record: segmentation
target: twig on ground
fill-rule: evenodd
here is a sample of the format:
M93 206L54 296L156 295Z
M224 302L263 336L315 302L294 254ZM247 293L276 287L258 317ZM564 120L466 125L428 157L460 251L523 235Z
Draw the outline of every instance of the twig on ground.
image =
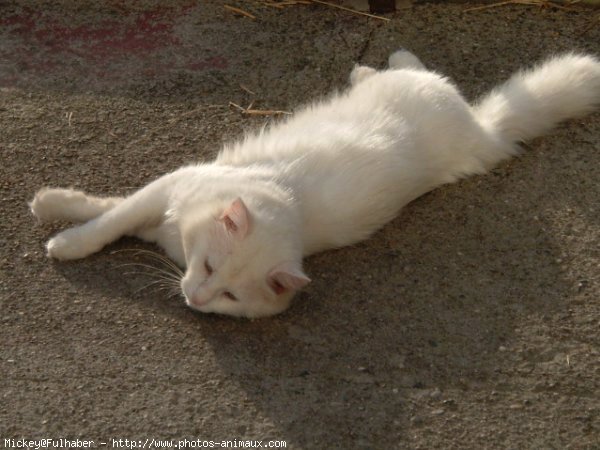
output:
M242 114L251 115L261 115L265 116L272 115L291 115L292 112L280 110L268 110L252 109L253 103L250 104L247 108L243 108L243 107L233 102L229 102L229 105L240 111Z
M513 4L518 5L538 6L542 8L546 7L550 7L558 9L569 10L569 6L571 6L580 2L578 0L570 2L565 6L560 5L554 2L546 0L507 0L496 3L475 7L465 9L463 12L469 12L476 11L504 6Z
M257 19L255 18L257 17L250 13L239 8L228 5L224 5L224 8L234 13L236 13L244 16L254 20Z
M239 87L244 91L252 95L256 95L257 94L245 86L243 84L239 83Z
M311 3L311 1L309 0L296 0L278 1L268 0L261 3L264 5L274 7L278 9L282 9L287 6L292 6L300 4L302 4L306 5Z
M360 15L381 20L386 21L390 21L390 19L385 17L375 15L359 11L354 10L350 8L320 0L311 0L311 2L325 5L331 7L354 13Z

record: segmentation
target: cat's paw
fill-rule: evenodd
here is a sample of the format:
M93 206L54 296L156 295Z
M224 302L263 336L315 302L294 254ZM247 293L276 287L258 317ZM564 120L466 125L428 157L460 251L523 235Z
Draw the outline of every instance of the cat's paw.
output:
M78 227L76 227L64 231L58 234L49 240L46 246L47 252L47 256L53 258L60 260L70 260L83 258L100 250L102 246L94 244L91 240L84 238Z
M426 70L426 68L423 64L415 55L408 51L403 49L400 49L390 55L388 61L388 66L392 69L409 69Z
M85 194L79 191L75 191L71 189L49 188L43 188L35 194L34 198L29 204L32 213L41 221L48 221L66 219L66 209L75 202L81 202L85 200Z

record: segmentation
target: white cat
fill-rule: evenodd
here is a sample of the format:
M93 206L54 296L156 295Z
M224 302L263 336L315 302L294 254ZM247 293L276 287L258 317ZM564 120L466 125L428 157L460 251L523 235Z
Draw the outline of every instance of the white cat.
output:
M157 242L178 265L187 268L180 285L188 305L199 311L251 317L268 316L287 309L293 293L311 281L302 268L302 256L362 241L393 218L405 204L438 186L472 174L481 174L519 151L518 142L538 136L562 120L592 111L600 102L600 61L592 56L569 54L553 58L534 69L517 74L474 106L469 106L448 79L427 70L413 54L400 50L389 57L389 70L380 71L357 65L350 75L351 88L344 92L300 110L288 120L262 130L224 148L214 162L185 167L158 179L127 198L99 198L68 189L41 189L30 204L33 213L41 220L63 219L86 223L63 231L47 242L48 256L63 260L83 258L126 234Z

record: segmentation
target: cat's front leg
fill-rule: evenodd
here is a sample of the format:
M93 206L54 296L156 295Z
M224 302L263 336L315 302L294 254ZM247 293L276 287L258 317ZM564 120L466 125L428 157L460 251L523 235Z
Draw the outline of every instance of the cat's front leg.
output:
M43 188L36 193L33 200L29 204L32 213L41 221L67 220L73 222L85 222L94 218L111 209L123 200L123 198L117 197L95 197L78 190L59 188Z
M93 219L79 226L73 227L58 234L48 241L46 245L48 256L56 259L67 260L83 258L98 251L106 245L127 234L134 234L140 229L158 225L161 221L168 206L168 201L171 190L173 173L159 179L121 201L115 206Z
M91 239L89 233L86 233L82 226L77 226L59 233L49 240L46 245L47 256L61 260L80 259L98 251L103 247L95 239Z

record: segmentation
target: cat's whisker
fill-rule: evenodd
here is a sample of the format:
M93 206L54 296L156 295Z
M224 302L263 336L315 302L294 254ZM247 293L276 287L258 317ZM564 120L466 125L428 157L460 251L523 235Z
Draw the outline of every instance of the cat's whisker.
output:
M119 249L121 250L116 250L112 253L127 252L131 252L135 255L144 255L149 257L154 260L159 262L170 269L179 276L183 277L184 275L183 271L170 259L157 252L145 249Z
M119 266L120 267L142 267L163 275L164 276L179 282L181 278L178 274L147 264L141 263L126 263Z
M151 287L157 285L157 284L161 286L158 290L160 290L168 288L173 288L173 286L163 285L160 284L164 282L164 280L160 279L159 280L155 280L149 283L148 283L134 291L134 294L138 294L139 292L143 290Z
M184 274L174 263L167 258L155 252L141 249L122 249L115 252L121 252L125 251L134 253L134 255L140 255L149 257L154 261L160 262L163 267L157 267L153 265L139 262L126 263L119 265L120 268L127 267L141 268L146 270L136 270L125 272L124 275L144 275L152 278L152 280L134 291L134 295L148 288L156 287L158 291L167 291L167 298L170 299L180 293L180 282Z
M143 249L131 249L135 255L143 255L147 256L160 263L182 277L185 276L183 272L173 261L159 253L154 251Z
M171 299L179 296L181 292L179 291L175 291L170 294L166 296L168 297L165 297L170 300Z
M181 293L181 290L177 288L177 289L171 286L161 286L156 290L161 291L166 291L168 295L167 294L167 298L171 298Z
M180 288L180 284L178 280L173 279L165 277L164 276L151 273L147 272L127 272L123 274L126 275L137 275L135 276L141 275L149 277L152 277L154 280L163 282L164 283L174 287Z

